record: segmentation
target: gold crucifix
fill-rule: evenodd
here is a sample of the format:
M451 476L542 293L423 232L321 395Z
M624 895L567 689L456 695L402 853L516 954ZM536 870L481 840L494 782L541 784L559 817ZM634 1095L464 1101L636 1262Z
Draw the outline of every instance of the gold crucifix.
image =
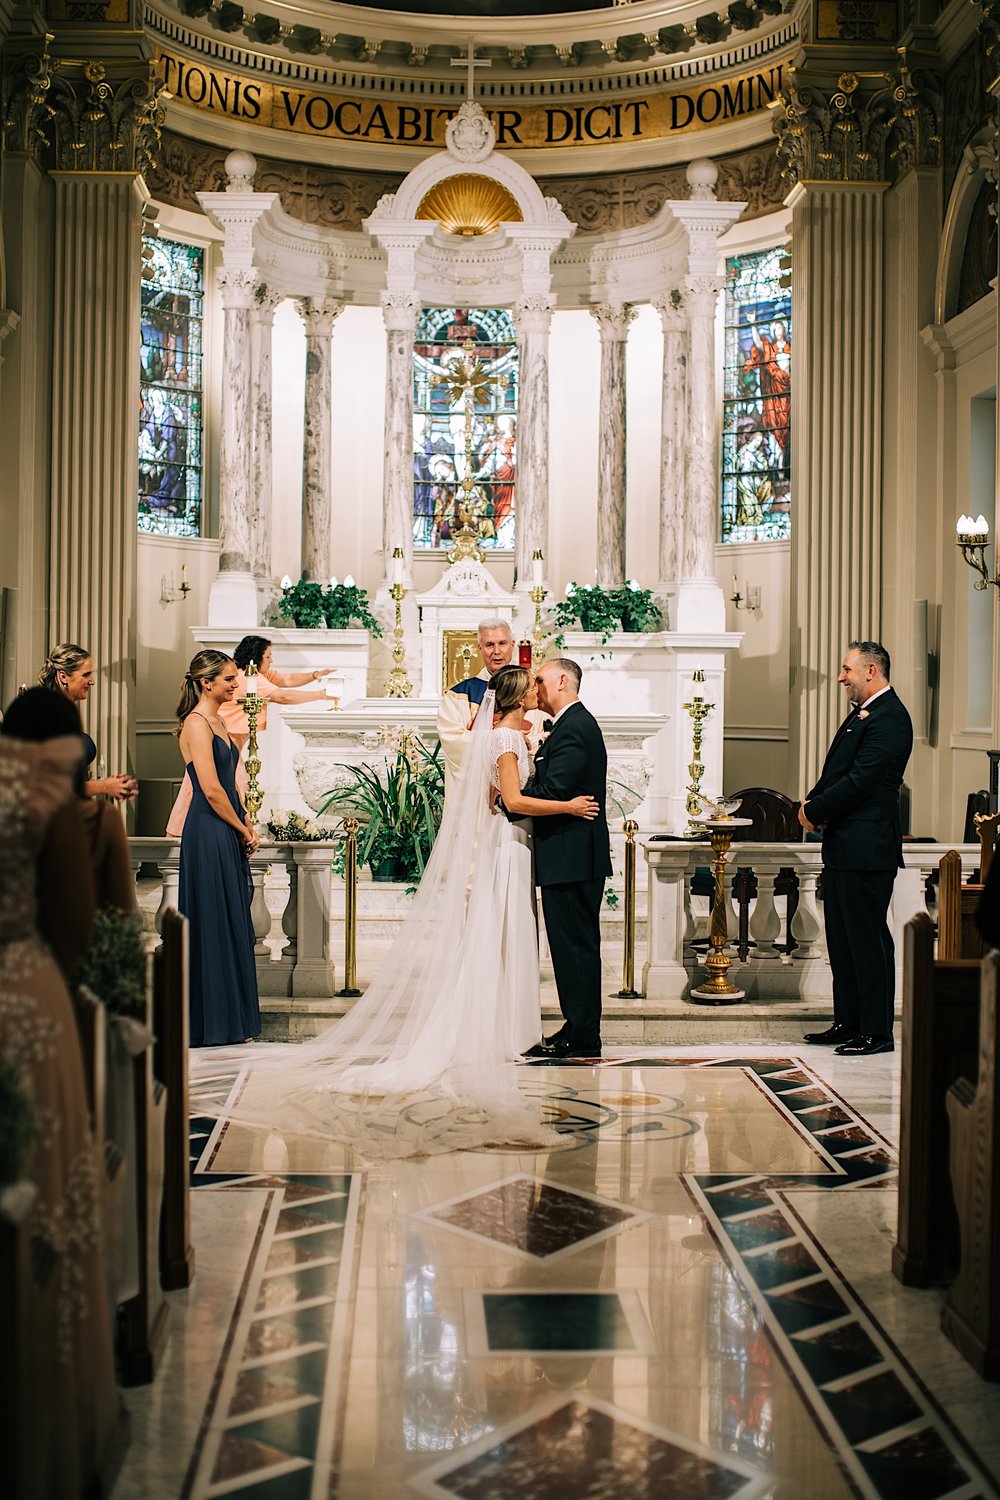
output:
M504 373L491 377L475 354L475 345L471 339L465 339L461 354L450 358L444 372L432 376L433 382L445 387L451 405L462 404L464 412L464 471L460 483L462 494L456 498L456 509L461 525L455 536L455 545L448 555L449 563L470 557L483 562L483 554L479 545L487 518L482 493L476 489L473 471L474 420L477 401L487 405L494 385L503 391L509 383L509 377Z

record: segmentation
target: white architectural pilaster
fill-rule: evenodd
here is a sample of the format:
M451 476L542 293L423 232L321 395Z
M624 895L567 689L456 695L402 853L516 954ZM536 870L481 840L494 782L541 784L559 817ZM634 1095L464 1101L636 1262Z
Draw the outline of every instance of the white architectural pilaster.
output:
M333 326L342 309L342 304L327 300L300 299L298 306L305 326L306 342L303 457L301 561L303 577L325 583L331 572L332 496L331 490L332 444L332 382L331 375Z
M533 551L540 550L547 555L549 518L548 500L549 478L549 339L553 301L548 293L539 293L519 301L513 308L519 347L519 400L517 446L516 509L516 578L521 593L530 587Z
M662 366L658 584L657 591L666 599L670 625L674 622L683 531L686 487L686 430L688 339L687 317L681 292L675 289L654 303L660 313L663 332L663 362Z
M690 198L671 202L669 207L688 235L687 273L684 282L689 332L686 402L687 459L685 485L686 506L680 562L675 627L679 631L725 631L725 597L715 578L714 550L718 532L720 438L715 323L718 294L723 284L718 238L741 214L746 204L718 201L714 191L719 172L713 161L693 161L687 169Z
M414 333L421 301L415 292L383 292L381 298L386 334L386 378L383 485L383 539L384 569L387 577L394 548L401 548L404 561L404 581L408 589L412 586L413 552L413 357Z
M597 582L602 587L619 587L626 579L626 371L625 356L629 325L637 315L633 308L618 303L604 302L591 307L590 311L598 325L601 343L600 394L598 429L597 538Z
M812 786L844 710L836 679L841 656L851 638L879 639L881 620L881 566L883 410L883 258L884 182L808 182L792 190L793 298L800 330L798 365L792 391L796 492L807 497L793 531L791 611L797 627L792 636L791 765L796 787ZM835 330L834 338L816 336L822 329Z

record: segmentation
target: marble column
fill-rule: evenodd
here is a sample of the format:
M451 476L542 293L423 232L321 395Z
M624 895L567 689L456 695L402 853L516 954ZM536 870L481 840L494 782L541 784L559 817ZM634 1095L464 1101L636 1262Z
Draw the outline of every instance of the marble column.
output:
M272 338L274 313L283 298L262 285L257 288L251 319L252 422L253 426L250 537L250 562L259 593L269 596L272 567L271 559L272 465ZM265 606L269 599L261 599Z
M626 373L625 356L629 325L636 315L633 308L620 304L600 303L590 309L599 329L601 345L597 504L597 583L604 588L620 586L626 580Z
M303 576L324 583L331 573L331 474L332 392L331 371L333 326L342 309L342 304L326 300L300 299L299 308L306 330L306 354L301 551Z
M792 206L793 290L799 352L792 392L796 492L801 498L793 528L791 619L796 623L792 634L791 769L795 787L803 790L813 784L833 734L843 715L843 697L836 681L841 656L851 638L879 639L881 623L883 408L883 254L884 182L808 182L796 185L787 201Z
M676 289L653 303L660 313L663 332L659 525L658 592L667 599L669 619L673 623L682 542L686 489L686 441L688 334L686 314L681 292Z
M386 381L384 433L383 504L383 542L384 572L387 578L394 547L401 547L404 561L404 581L408 590L412 585L413 563L413 359L414 332L420 307L419 296L410 292L384 292L381 297L386 336Z
M54 273L49 541L49 640L81 642L93 655L98 684L88 711L88 727L109 772L135 771L136 591L137 546L136 479L139 397L139 321L142 209L148 197L140 175L127 172L85 170L54 172Z
M685 299L688 312L689 341L685 413L686 440L685 507L682 531L676 629L684 631L720 631L725 629L725 604L715 576L715 551L719 520L719 433L715 337L717 300L724 278L708 275L692 275L685 278Z
M251 350L251 318L257 291L257 273L252 267L224 268L218 275L224 313L224 342L220 436L219 519L219 574L212 587L208 623L248 627L257 622L257 595L251 567L251 518L253 487L253 396Z
M513 311L518 334L519 362L519 399L517 445L516 511L516 578L518 587L523 593L531 585L532 553L539 549L548 557L549 419L549 337L553 299L545 293L528 296L516 304Z

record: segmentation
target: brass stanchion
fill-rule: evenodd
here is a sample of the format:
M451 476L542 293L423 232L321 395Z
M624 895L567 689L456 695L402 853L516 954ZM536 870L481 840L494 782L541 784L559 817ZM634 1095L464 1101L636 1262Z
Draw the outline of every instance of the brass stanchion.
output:
M359 825L358 819L350 816L343 821L346 833L345 853L345 986L336 994L340 997L357 998L363 993L357 986L356 975L357 866L357 832Z
M251 824L255 828L264 796L259 783L259 776L262 766L258 755L257 720L265 705L265 700L256 692L256 680L259 674L256 662L250 661L246 670L247 691L240 701L245 710L248 723L248 740L246 766L248 777L248 785L245 800L246 810Z
M617 993L617 997L630 999L641 998L641 993L634 988L635 948L635 909L636 853L635 837L638 831L638 824L631 818L625 820L624 826L625 838L624 897L624 921L625 925L623 975L622 987Z

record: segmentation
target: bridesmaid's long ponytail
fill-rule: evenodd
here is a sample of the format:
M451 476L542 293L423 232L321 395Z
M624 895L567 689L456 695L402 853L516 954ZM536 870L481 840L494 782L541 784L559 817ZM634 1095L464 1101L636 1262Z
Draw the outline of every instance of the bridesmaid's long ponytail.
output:
M181 695L176 711L178 723L175 733L179 734L184 722L200 701L201 693L199 683L214 680L227 665L232 663L233 659L226 654L214 649L206 649L197 653L192 659L182 682Z

